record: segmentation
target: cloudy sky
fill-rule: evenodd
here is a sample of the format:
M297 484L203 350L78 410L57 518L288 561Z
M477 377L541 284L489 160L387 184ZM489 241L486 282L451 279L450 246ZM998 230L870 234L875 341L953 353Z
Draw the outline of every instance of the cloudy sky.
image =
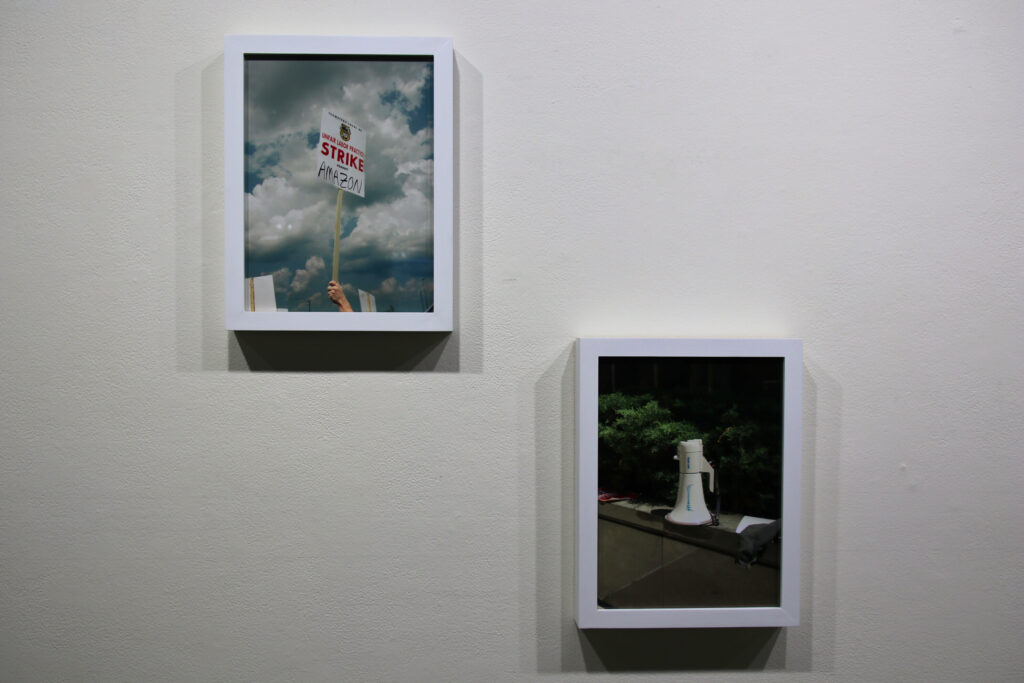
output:
M325 295L331 274L337 189L317 178L317 146L324 107L364 129L367 133L365 198L345 192L343 204L339 277L354 308L359 311L358 288L375 294L378 311L420 311L433 304L433 92L431 61L284 58L247 58L245 63L246 277L273 274L278 307L293 310L336 310Z

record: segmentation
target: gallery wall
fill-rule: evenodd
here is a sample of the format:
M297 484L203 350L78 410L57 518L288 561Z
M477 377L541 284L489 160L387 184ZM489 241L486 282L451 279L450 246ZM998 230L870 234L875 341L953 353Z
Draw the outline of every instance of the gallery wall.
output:
M1024 147L1024 5L1018 2L388 2L7 2L0 34L2 150L0 284L0 681L575 681L590 672L703 680L800 680L1016 680L1022 667L1024 531L1023 443ZM227 33L451 35L456 50L456 326L454 334L231 333L223 324L223 37ZM788 629L578 632L573 623L574 340L579 337L795 337L804 340L802 621Z

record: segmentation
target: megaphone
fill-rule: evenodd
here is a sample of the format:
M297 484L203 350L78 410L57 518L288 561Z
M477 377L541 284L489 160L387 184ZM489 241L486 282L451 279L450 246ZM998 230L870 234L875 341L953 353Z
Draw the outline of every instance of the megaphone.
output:
M712 519L705 502L701 472L709 473L709 490L715 491L715 473L713 468L703 455L703 443L701 438L679 442L675 459L679 461L680 475L675 507L665 518L674 524L694 526L711 524Z

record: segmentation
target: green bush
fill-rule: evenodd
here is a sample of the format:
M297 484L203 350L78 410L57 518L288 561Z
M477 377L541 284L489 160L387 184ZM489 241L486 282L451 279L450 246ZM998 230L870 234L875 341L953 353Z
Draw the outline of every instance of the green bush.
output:
M777 404L772 402L707 396L688 398L677 393L660 395L615 392L600 395L598 444L599 486L607 490L625 494L637 494L642 501L663 505L674 505L678 483L678 462L673 459L679 441L700 438L704 444L704 455L715 467L723 510L773 518L781 515L781 418Z
M675 445L681 440L700 438L704 436L690 423L672 419L672 414L649 395L629 396L619 393L599 395L599 469L600 485L607 490L627 494L637 494L641 499L654 503L674 502L678 476L678 463L672 458L676 452Z

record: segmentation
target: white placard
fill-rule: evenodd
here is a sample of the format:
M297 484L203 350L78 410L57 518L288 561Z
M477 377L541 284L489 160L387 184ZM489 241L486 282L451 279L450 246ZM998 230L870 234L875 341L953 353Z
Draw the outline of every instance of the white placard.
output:
M275 289L272 275L245 278L245 310L255 312L277 312Z
M374 295L359 288L358 293L360 302L361 312L377 312L375 297Z
M366 133L361 127L324 108L322 115L321 131L318 149L316 172L319 179L340 189L357 195L361 197L365 197L365 159Z

